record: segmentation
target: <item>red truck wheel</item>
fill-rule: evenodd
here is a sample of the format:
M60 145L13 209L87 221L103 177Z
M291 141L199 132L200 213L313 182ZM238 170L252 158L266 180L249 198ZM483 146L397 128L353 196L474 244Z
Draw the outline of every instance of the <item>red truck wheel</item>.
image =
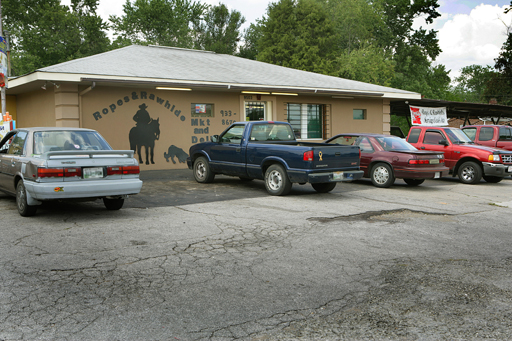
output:
M458 174L460 181L466 184L474 184L479 183L482 177L482 170L480 166L476 163L472 161L467 161L460 166L458 170Z
M486 176L484 175L483 177L486 182L493 183L497 183L501 181L502 179L503 181L503 177L493 176Z

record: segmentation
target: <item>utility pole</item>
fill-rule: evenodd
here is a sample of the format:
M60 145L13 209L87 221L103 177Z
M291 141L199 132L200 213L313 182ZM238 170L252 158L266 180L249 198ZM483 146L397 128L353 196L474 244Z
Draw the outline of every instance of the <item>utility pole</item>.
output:
M1 89L1 102L2 118L6 113L6 97L5 86L2 86ZM1 0L0 1L0 37L3 37L3 32L2 13L2 9ZM6 82L7 80L7 74L4 75Z

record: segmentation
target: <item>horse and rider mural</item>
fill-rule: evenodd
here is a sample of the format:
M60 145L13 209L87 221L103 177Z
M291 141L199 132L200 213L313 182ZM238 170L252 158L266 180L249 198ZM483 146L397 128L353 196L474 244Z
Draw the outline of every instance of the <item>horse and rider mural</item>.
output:
M143 163L141 152L141 146L145 147L146 164L154 164L154 151L155 141L160 139L160 127L159 118L155 119L151 118L147 110L148 106L144 103L139 106L140 110L133 116L133 120L136 122L136 126L131 129L129 133L130 149L134 151L139 157L139 162Z

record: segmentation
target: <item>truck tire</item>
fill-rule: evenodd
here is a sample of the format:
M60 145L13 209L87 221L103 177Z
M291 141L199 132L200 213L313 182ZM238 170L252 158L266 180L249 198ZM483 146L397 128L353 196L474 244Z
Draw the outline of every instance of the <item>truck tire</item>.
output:
M493 183L497 183L504 179L502 178L504 177L492 176L485 176L484 174L483 178L486 182Z
M460 166L458 170L458 176L461 182L467 184L475 184L479 183L482 177L482 169L479 164L472 161L467 161Z
M424 179L403 179L407 185L412 186L417 186L421 184L426 180Z
M277 164L273 164L266 170L264 179L265 185L267 192L271 195L278 196L282 196L286 195L290 192L292 185L285 170L282 166Z
M377 187L384 188L388 188L394 183L395 179L392 168L388 164L380 162L376 164L372 167L370 175L371 177L372 184Z
M27 195L26 188L25 188L23 180L20 180L17 185L16 188L16 202L18 211L21 216L25 217L34 216L37 210L37 206L29 205L28 206L27 199Z
M215 174L211 171L208 160L207 161L206 157L200 156L194 161L193 170L195 180L199 183L209 183L213 181L215 176Z
M124 204L124 198L103 198L103 203L107 210L120 210Z
M319 193L326 193L331 191L335 188L337 183L335 182L332 182L328 183L316 183L312 184L312 187Z

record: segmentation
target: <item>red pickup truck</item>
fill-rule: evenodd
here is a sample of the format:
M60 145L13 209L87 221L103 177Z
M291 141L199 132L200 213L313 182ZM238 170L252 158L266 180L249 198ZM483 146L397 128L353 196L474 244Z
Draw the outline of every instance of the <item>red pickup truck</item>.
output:
M508 126L498 125L472 125L461 128L475 144L487 146L500 148L508 150L512 150L512 127Z
M499 182L506 176L512 174L512 152L501 149L491 147L476 145L461 129L448 127L437 127L415 126L410 129L407 139L408 142L417 148L423 150L430 150L444 152L445 164L450 170L454 177L456 174L463 183L472 184L479 183L482 177L488 182L495 183Z

